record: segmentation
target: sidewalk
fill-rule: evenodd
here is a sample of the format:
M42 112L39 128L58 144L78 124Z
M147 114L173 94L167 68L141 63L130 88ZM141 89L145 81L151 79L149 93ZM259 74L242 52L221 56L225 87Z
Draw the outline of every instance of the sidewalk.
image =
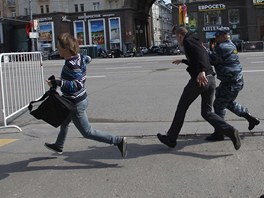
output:
M49 197L66 198L76 197L81 198L174 198L238 198L242 197L257 198L264 193L264 185L263 181L264 175L264 150L263 121L254 129L253 136L247 131L247 121L227 121L241 131L242 146L237 152L228 138L224 141L211 143L204 140L205 136L213 131L211 126L205 122L185 122L176 149L171 149L160 143L155 136L157 132L165 132L169 126L170 122L120 123L92 123L93 128L110 131L116 134L128 136L128 155L126 159L122 159L117 148L106 144L84 139L73 125L70 126L68 137L65 146L63 155L58 156L47 149L43 146L44 142L54 142L59 130L39 121L26 120L24 116L22 127L23 131L19 133L0 133L0 138L15 138L19 140L0 148L1 153L0 164L0 186L1 196L7 198L17 197L22 198L30 197L41 198Z
M118 135L132 137L154 136L158 133L166 133L166 132L170 126L171 122L157 122L159 121L151 122L112 122L100 123L91 121L92 128L98 129L104 131L110 131ZM48 131L52 131L57 132L60 128L55 128L49 125L41 120L37 120L27 112L19 117L11 123L17 125L22 128L22 130L28 133L37 133L39 132L44 133ZM204 120L200 121L185 121L180 134L182 136L204 135L212 134L213 130L212 126ZM264 124L263 120L260 120L260 124L251 131L248 130L248 123L245 119L241 119L235 121L227 120L228 123L238 129L241 134L249 135L260 134L264 134ZM70 130L77 130L71 122L72 126ZM16 132L16 129L8 129L8 131Z

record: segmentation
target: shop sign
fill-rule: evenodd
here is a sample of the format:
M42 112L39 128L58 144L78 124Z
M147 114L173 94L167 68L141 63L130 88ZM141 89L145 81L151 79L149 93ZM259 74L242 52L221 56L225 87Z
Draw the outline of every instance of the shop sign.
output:
M33 19L33 26L34 30L38 30L39 26L39 20L35 19L34 21Z
M101 14L96 14L98 15L88 15L78 16L78 19L89 19L100 18L101 16Z
M113 17L116 15L114 14L106 14L100 15L102 14L91 15L87 15L85 14L81 16L78 16L78 19L82 20L91 19L99 18L106 17Z
M39 18L38 20L39 22L52 21L52 17L47 17L43 18Z
M37 32L29 32L29 38L38 39L39 37L39 33Z
M51 43L42 43L41 46L43 48L51 48L52 47Z
M114 17L116 15L114 14L105 14L101 16L105 17Z
M219 26L206 26L204 27L203 28L204 33L205 32L209 32L216 31Z
M215 38L215 32L205 32L205 35L206 39L211 39Z
M62 21L63 22L71 22L71 19L68 19L66 15L64 17L63 15L61 19Z
M226 9L226 5L222 4L212 4L208 5L202 5L198 6L198 11L204 11L219 10L224 10Z
M253 0L253 4L256 5L264 5L264 0Z

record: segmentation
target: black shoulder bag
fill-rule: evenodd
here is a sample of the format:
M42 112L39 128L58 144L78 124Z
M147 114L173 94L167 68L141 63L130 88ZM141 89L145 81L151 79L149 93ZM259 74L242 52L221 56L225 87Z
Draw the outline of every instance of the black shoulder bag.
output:
M70 101L64 97L59 94L56 90L56 88L51 87L41 98L35 101L31 101L28 107L29 110L31 115L38 119L42 119L43 120L49 124L55 127L57 127L61 125L69 115L70 113L74 108L74 104ZM33 110L33 103L41 102L42 101L43 101L38 107L37 109Z

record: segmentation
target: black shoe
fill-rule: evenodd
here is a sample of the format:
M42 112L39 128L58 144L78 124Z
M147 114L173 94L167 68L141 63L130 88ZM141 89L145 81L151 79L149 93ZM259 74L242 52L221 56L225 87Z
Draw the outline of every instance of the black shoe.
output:
M234 130L227 132L229 131L225 131L224 134L230 138L233 143L235 149L238 150L239 150L240 146L241 148L241 143L239 133L240 132L236 129L232 129Z
M220 134L220 133L215 132L213 133L209 136L206 137L206 140L209 141L220 141L224 140L224 135Z
M127 155L127 144L126 137L123 137L121 141L117 146L120 151L123 158L125 158Z
M177 144L176 141L172 141L167 135L163 135L159 133L158 132L157 136L160 141L161 142L171 148L174 148L176 145Z
M261 122L259 120L248 113L247 112L244 116L243 114L244 119L245 117L249 123L248 129L251 130L257 125Z
M63 150L59 148L58 148L56 144L52 144L46 143L43 145L50 150L51 150L59 154L62 154L63 152Z

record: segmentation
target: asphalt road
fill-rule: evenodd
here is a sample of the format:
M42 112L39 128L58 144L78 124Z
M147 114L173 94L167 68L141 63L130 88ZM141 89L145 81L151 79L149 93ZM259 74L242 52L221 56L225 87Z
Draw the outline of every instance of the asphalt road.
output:
M119 152L115 147L82 138L75 127L71 125L69 135L65 145L64 154L60 156L54 154L43 147L44 142L53 142L57 136L58 130L53 128L41 121L36 120L26 112L12 122L22 127L23 132L7 131L0 131L0 187L1 197L7 198L20 197L18 198L31 197L42 198L46 197L115 198L142 198L149 197L153 198L196 197L260 197L264 192L264 180L263 107L263 95L264 53L248 53L240 55L244 70L245 86L237 100L248 108L251 113L261 119L261 124L250 133L247 129L247 122L231 113L227 112L226 120L240 130L242 139L242 146L239 151L235 151L230 140L214 143L209 143L204 140L205 135L213 132L211 126L203 120L200 114L200 99L194 102L187 113L185 123L176 149L169 149L158 142L155 136L156 132L165 132L168 128L173 117L181 92L189 77L185 70L185 65L176 66L170 63L175 58L183 58L183 56L161 56L111 59L94 59L88 68L87 90L89 97L89 107L88 112L91 123L95 128L112 132L116 134L128 136L128 145L129 151L127 159L121 159ZM63 61L44 61L44 73L46 78L52 74L59 76Z
M185 56L155 56L153 57L125 58L109 59L94 59L88 67L88 74L87 87L89 98L89 115L90 119L96 122L106 121L113 122L170 122L174 114L177 103L184 87L189 79L189 76L185 70L186 66L183 64L177 66L170 63L175 58L182 58ZM263 118L262 110L264 106L262 101L263 95L263 90L264 58L263 53L249 53L240 55L244 71L245 86L238 96L238 101L249 109L256 116ZM52 74L59 75L63 61L44 61L44 71L46 78ZM190 112L185 119L188 121L198 121L202 120L200 113L200 100L197 100L195 104L190 108ZM227 113L227 120L237 120L239 118L231 113Z

